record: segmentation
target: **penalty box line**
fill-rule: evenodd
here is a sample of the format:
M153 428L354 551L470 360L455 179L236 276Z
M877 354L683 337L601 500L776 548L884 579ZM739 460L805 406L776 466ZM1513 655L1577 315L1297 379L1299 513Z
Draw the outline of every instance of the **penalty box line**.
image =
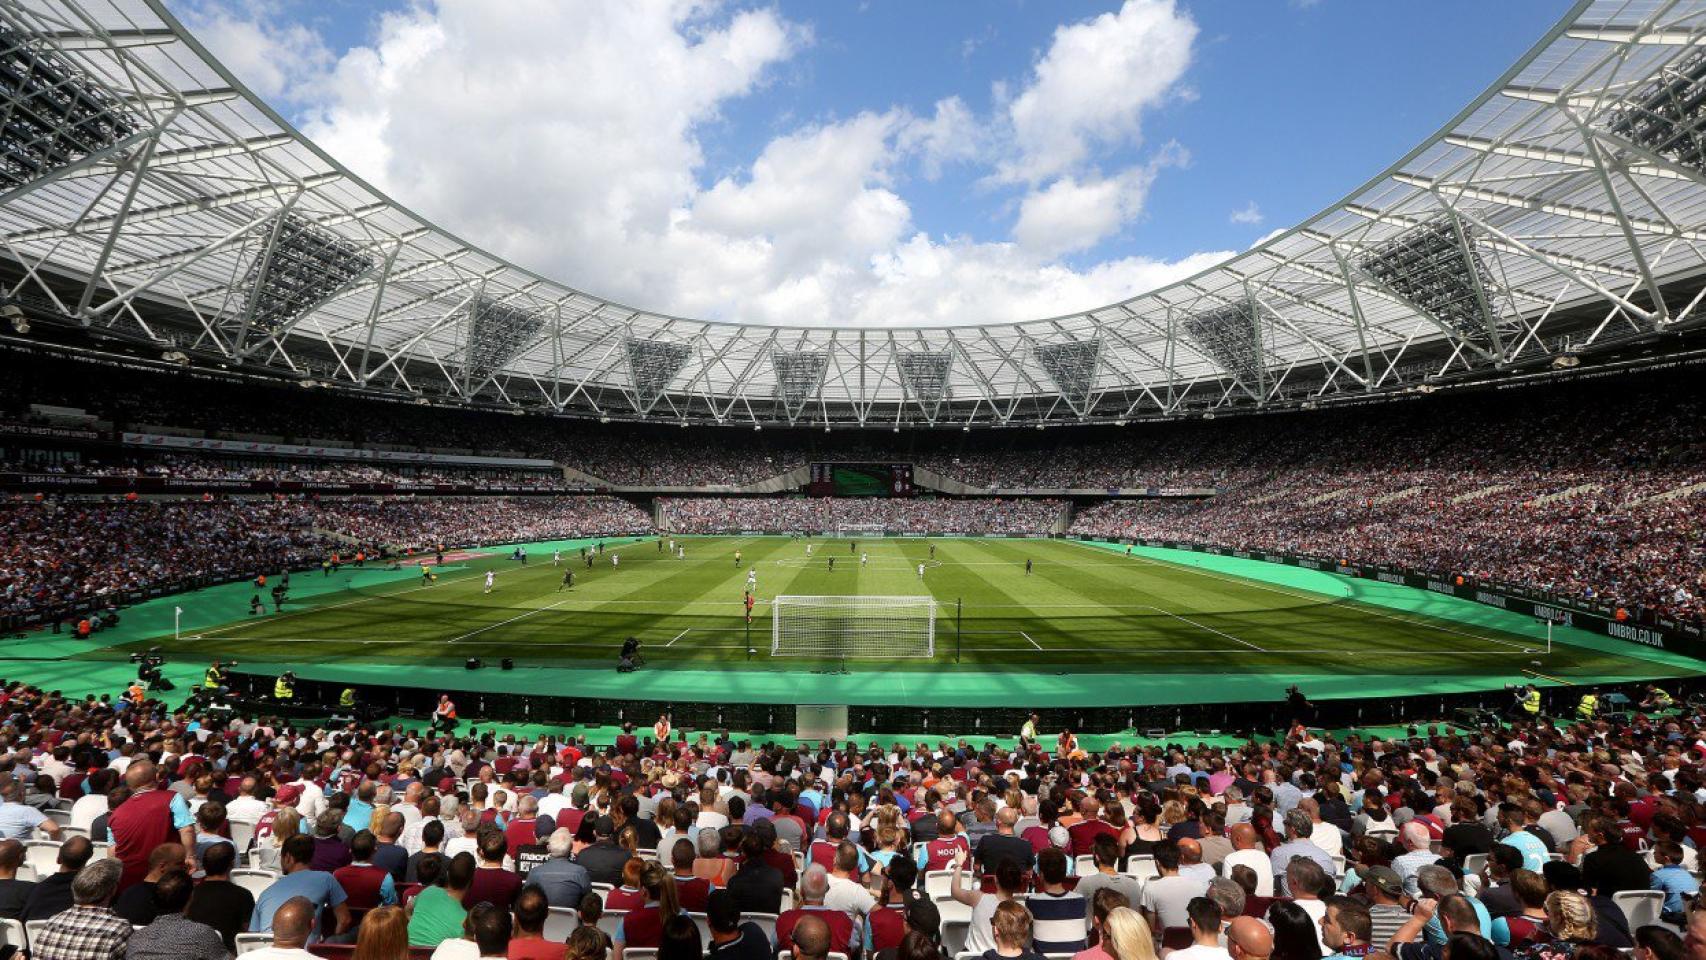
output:
M1520 653L1540 652L1535 644L1526 644L1454 629L1435 623L1402 616L1377 609L1370 604L1356 603L1355 598L1298 592L1246 578L1232 576L1185 564L1157 560L1133 554L1129 558L1144 565L1192 573L1305 601L1317 606L1338 606L1344 601L1352 601L1357 612L1422 627L1429 630L1513 648ZM1100 550L1075 541L1069 541L1085 549Z

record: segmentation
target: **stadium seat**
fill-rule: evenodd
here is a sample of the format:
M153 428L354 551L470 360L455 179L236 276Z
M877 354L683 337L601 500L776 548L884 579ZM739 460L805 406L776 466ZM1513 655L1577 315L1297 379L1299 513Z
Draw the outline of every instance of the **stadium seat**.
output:
M699 931L701 943L707 945L711 943L711 931L708 920L707 914L690 912L686 915L693 920Z
M41 879L36 869L33 865L25 863L20 865L17 870L15 878L20 881L33 883L37 882Z
M258 897L278 879L278 874L265 870L243 869L235 869L231 871L230 878L233 883L247 890Z
M1153 856L1145 855L1136 855L1128 858L1124 873L1141 881L1147 881L1160 875Z
M782 893L781 902L781 911L785 912L794 908L795 901L793 891L785 888Z
M252 843L256 822L243 820L228 820L232 841L240 858L247 853Z
M772 943L775 941L776 933L777 914L757 913L747 913L742 915L742 922L752 922L761 928Z
M835 952L833 951L826 954L827 960L849 960L848 954L841 952ZM777 955L777 960L792 960L792 954L791 950L780 950Z
M1096 872L1095 860L1093 855L1086 854L1074 857L1074 871L1077 876L1085 876Z
M1662 891L1652 890L1629 890L1616 893L1612 898L1614 903L1622 912L1627 919L1629 930L1634 931L1644 926L1658 923L1663 907L1665 895Z
M57 859L60 847L60 841L38 840L24 840L24 862L34 868L38 876L44 877L55 873L58 869Z
M1466 854L1463 859L1463 865L1466 875L1484 876L1485 874L1489 855L1485 853Z
M580 927L580 919L576 908L554 906L549 908L549 913L546 918L543 930L544 939L556 942L565 942L574 931Z
M1342 855L1338 854L1334 854L1329 856L1334 866L1334 877L1341 878L1345 877L1346 863L1346 858Z
M931 900L941 900L951 897L952 883L955 870L934 870L925 872L925 893Z
M70 809L51 808L42 811L48 819L56 823L62 828L70 825L71 821Z
M89 838L89 833L88 828L68 826L62 826L60 830L62 841L75 837Z
M112 856L112 844L109 842L94 842L92 846L91 862Z
M16 919L5 919L0 921L0 947L10 946L15 947L20 954L27 950L27 938L24 923Z
M1182 950L1190 947L1193 941L1190 927L1167 927L1162 930L1161 943L1164 950Z
M598 928L613 939L619 931L628 911L624 910L603 911L597 922Z
M236 954L240 956L244 954L270 947L274 941L271 932L238 933L235 940Z
M658 953L658 948L650 948L632 947L623 949L623 957L627 960L655 960Z
M610 893L616 888L612 884L594 883L591 886L591 891L599 895L601 903L606 902Z
M944 953L954 956L964 950L969 933L970 920L949 920L943 919L941 926L941 948Z
M36 942L39 938L43 929L50 922L49 918L36 920L26 921L24 924L28 941L32 943Z

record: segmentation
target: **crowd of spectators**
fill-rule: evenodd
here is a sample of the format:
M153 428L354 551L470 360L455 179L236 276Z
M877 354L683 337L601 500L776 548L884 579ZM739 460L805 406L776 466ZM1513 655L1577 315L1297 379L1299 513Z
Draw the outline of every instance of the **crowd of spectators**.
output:
M1372 957L1382 960L1612 960L1634 948L1641 960L1697 960L1706 955L1706 902L1699 897L1699 844L1706 839L1705 719L1698 708L1579 719L1536 719L1457 732L1430 726L1396 738L1327 734L1295 723L1280 742L1082 748L1073 732L1027 729L999 742L755 744L734 734L626 726L607 742L544 733L530 739L378 727L293 728L263 717L174 714L154 700L116 706L5 683L0 768L0 918L30 921L33 960L168 956L218 960L258 937L257 960L353 955L358 960L495 957L594 960L647 949L663 960L792 956L941 960L963 952L986 959L1071 955L1083 960L1313 960ZM51 859L26 856L22 842L41 836L59 844Z
M0 460L0 473L23 473L79 476L220 481L282 481L341 484L434 484L513 487L518 486L547 490L568 488L560 470L504 469L473 465L436 464L432 465L347 463L321 459L256 459L211 456L170 455L155 457L126 458L112 463L96 458L55 458L51 460Z
M650 516L625 501L607 497L520 497L512 498L355 498L341 499L225 498L201 500L48 500L0 504L0 617L25 617L104 608L129 591L219 581L320 564L333 553L382 557L406 550L500 542L555 539L597 534L638 534L651 530Z
M699 498L659 498L660 513L671 532L705 534L747 531L810 532L850 529L872 529L916 533L1044 534L1050 532L1065 517L1066 501L1045 499L958 499L904 498L705 497Z

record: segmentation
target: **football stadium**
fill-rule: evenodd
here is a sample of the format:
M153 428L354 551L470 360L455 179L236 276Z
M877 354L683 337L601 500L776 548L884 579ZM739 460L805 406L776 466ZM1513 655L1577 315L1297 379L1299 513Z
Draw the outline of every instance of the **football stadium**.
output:
M0 958L647 960L1159 960L1704 960L1706 920L1697 853L1706 817L1706 0L1601 0L1488 8L1121 1L1052 5L711 3L0 0Z

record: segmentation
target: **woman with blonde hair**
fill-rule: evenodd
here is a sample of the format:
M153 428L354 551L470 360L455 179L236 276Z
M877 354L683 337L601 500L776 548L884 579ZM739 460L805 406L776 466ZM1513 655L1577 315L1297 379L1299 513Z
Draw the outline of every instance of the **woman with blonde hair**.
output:
M1156 960L1155 939L1150 926L1140 913L1130 907L1118 907L1109 912L1102 925L1103 935L1100 947L1113 960Z
M276 871L281 871L280 860L281 848L285 840L301 832L301 815L293 807L282 807L277 812L271 826L271 831L264 841L256 841L255 854L260 868Z
M403 908L396 906L381 906L368 912L361 921L352 960L407 960L410 950L408 932L408 916Z
M1571 891L1558 890L1549 894L1545 901L1546 924L1545 937L1521 950L1519 955L1534 960L1567 960L1597 939L1597 916L1591 903L1581 894Z

